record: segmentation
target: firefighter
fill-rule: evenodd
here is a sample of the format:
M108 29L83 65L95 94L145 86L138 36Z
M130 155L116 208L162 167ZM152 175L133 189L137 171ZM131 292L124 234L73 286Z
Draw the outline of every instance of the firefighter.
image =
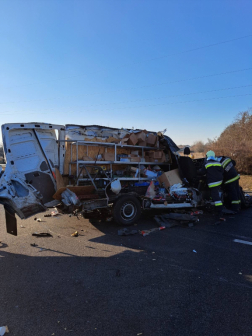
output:
M240 176L237 172L235 168L235 161L228 157L222 156L217 158L220 163L221 163L224 170L224 176L223 181L231 203L232 210L236 212L239 211L240 207L241 200L240 199L240 195L239 180Z
M215 210L216 214L220 215L222 213L223 209L223 204L219 194L220 187L223 181L223 176L224 170L221 163L218 160L215 156L215 153L211 150L206 153L206 159L204 163L202 168L198 171L200 175L206 175L208 187L210 188L211 196L215 206Z

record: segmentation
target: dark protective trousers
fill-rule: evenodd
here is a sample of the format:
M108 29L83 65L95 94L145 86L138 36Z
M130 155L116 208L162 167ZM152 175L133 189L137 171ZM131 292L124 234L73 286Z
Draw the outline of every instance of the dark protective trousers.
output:
M210 188L212 200L215 204L215 212L220 214L223 209L223 204L221 200L219 192L220 188L220 186L218 186Z
M240 207L241 200L240 199L240 192L239 183L239 179L235 181L230 183L225 184L226 191L227 191L229 199L231 203L232 210L234 211L238 211Z

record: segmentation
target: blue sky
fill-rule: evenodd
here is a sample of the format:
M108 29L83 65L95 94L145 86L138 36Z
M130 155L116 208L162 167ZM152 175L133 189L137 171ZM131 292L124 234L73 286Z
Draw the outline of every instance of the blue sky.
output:
M195 141L219 136L223 129L232 122L238 113L252 108L252 32L251 23L252 1L189 0L185 1L139 0L92 0L87 1L63 0L27 0L1 0L0 5L0 107L1 123L38 121L59 124L73 123L86 125L96 124L114 127L140 128L157 131L167 128L167 134L178 144L191 144Z

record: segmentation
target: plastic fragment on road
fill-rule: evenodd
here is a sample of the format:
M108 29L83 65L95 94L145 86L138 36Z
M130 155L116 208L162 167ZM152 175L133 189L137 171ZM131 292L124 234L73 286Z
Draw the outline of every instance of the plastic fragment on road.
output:
M140 231L140 233L142 236L146 236L153 232L158 231L159 231L159 228L152 228L154 229L144 230Z
M59 211L55 208L51 213L51 216L55 216L59 215Z
M166 229L166 226L161 226L157 228L153 228L148 230L144 230L140 231L140 233L142 236L146 236L153 232L158 231L160 231ZM154 253L156 252L151 252Z
M0 328L0 336L2 336L6 334L4 333L9 333L9 330L7 326L3 326L1 327Z
M197 251L195 250L192 251L195 253L197 253Z
M70 235L73 237L78 237L79 233L78 235L78 231L76 231Z
M53 237L50 233L46 232L39 232L41 233L36 232L31 234L33 235L31 236L42 237Z

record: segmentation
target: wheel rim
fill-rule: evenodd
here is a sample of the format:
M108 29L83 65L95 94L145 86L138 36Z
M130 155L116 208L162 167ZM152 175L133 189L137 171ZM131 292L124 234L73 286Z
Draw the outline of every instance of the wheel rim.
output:
M136 208L134 204L135 203L127 202L123 204L121 208L121 216L125 221L129 221L133 219L135 217L136 213Z

